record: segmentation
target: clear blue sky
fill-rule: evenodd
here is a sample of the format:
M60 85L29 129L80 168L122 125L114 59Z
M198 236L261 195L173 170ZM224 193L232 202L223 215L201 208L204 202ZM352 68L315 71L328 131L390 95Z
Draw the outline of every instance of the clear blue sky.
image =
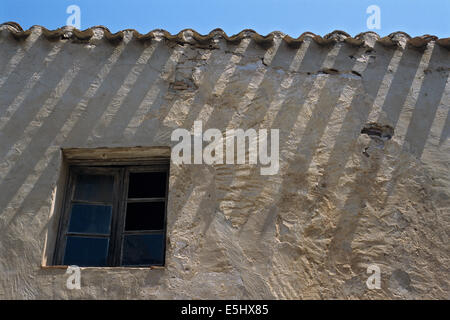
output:
M381 10L381 29L375 31L383 36L395 31L404 31L413 36L429 34L445 37L450 37L450 0L257 0L192 0L186 1L174 0L8 0L1 0L0 9L0 22L13 21L18 22L25 29L37 24L52 29L65 25L68 15L65 10L70 4L78 5L81 10L81 30L96 25L104 25L114 32L131 27L142 33L158 28L163 28L174 34L185 28L192 28L203 34L220 27L231 36L247 27L265 35L275 29L296 37L307 30L322 35L337 29L345 31L353 35L368 30L366 21L369 16L365 9L370 5L378 5Z

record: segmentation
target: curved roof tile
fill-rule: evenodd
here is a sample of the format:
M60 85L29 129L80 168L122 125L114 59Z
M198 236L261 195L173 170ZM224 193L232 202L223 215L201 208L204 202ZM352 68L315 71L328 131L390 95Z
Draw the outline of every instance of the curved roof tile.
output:
M133 38L139 41L150 41L156 38L161 38L179 43L191 43L195 42L201 45L205 45L216 39L221 38L230 43L238 43L245 38L251 38L258 44L264 47L271 47L275 37L279 37L283 39L288 46L295 48L300 46L303 41L308 37L320 45L326 45L338 42L344 42L356 46L369 45L369 42L377 42L388 47L395 47L400 46L404 43L417 48L422 48L432 41L443 47L450 49L450 38L440 38L430 35L425 35L416 37L412 37L406 33L401 31L392 33L384 37L380 37L377 33L370 31L361 33L353 37L344 31L336 30L322 37L310 32L306 32L295 38L277 31L272 32L264 36L251 29L247 29L243 30L237 34L229 36L221 29L214 29L205 36L192 29L185 29L173 35L167 31L162 29L156 29L145 34L142 34L133 29L126 29L112 34L107 27L101 26L94 26L85 30L79 30L72 27L65 26L54 30L49 30L42 26L32 26L27 30L23 30L21 26L15 22L8 22L0 24L0 30L7 29L15 39L19 40L27 38L35 28L40 28L44 37L51 41L55 41L63 39L70 39L76 41L85 42L90 41L93 36L95 30L102 30L102 37L112 43L118 43L122 41L126 32L132 32Z

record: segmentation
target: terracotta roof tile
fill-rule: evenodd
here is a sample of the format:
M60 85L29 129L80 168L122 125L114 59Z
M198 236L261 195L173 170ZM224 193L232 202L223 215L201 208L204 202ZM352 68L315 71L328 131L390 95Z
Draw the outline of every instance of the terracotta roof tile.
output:
M7 29L15 39L19 40L27 38L36 28L40 29L44 37L51 41L57 41L63 39L70 39L76 41L87 42L91 40L96 30L101 30L103 38L112 43L117 43L122 41L125 33L130 32L133 34L133 38L139 41L150 41L156 38L161 38L179 43L191 43L195 42L200 45L206 45L217 39L221 38L231 43L238 43L245 38L251 38L258 44L264 47L271 47L275 37L279 37L283 39L287 45L294 48L299 47L302 42L308 37L320 45L326 45L338 42L344 42L356 46L370 45L370 42L377 42L388 47L396 47L405 44L418 48L423 48L430 42L434 42L443 47L450 49L450 38L440 38L430 35L425 35L417 37L412 37L404 32L395 32L381 38L377 33L371 31L361 33L353 37L344 31L336 30L322 37L310 32L306 32L295 38L278 31L272 32L264 36L250 29L245 29L235 35L229 36L221 29L215 29L206 35L202 35L191 29L185 29L173 35L167 31L162 29L158 29L142 34L133 29L126 29L112 34L109 29L103 26L95 26L82 31L68 26L62 27L55 30L49 30L42 26L32 26L27 30L23 30L19 24L14 22L7 22L0 24L0 30Z

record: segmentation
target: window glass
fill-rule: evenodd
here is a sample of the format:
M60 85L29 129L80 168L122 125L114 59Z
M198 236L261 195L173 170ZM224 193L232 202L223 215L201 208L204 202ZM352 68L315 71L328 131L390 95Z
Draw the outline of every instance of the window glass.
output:
M164 238L163 234L149 234L145 235L124 235L123 246L122 265L128 266L139 265L163 265L163 258Z
M143 173L130 173L129 180L128 198L150 198L165 197L166 191L166 172L147 172Z
M125 229L126 231L137 230L160 230L164 228L164 220L165 202L141 202L139 203L128 203L127 207Z
M99 202L112 202L113 192L114 177L110 175L88 175L82 174L77 176L76 181L76 186L74 196L74 200L94 201Z
M110 228L112 211L112 207L108 205L75 204L73 204L72 207L69 225L69 232L81 233L85 233L110 234Z
M109 238L94 238L88 237L68 236L67 239L63 265L67 265L88 266L100 266L98 267L106 266L107 262L108 246L109 242Z

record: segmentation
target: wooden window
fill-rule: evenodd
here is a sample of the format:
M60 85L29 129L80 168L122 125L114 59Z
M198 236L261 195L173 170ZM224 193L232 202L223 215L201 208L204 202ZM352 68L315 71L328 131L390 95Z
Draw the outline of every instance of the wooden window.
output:
M55 253L53 261L53 265L69 265L102 267L107 266L163 266L165 261L166 217L169 165L167 160L149 165L142 166L130 165L98 165L91 163L73 165L69 166L69 177L61 217Z

